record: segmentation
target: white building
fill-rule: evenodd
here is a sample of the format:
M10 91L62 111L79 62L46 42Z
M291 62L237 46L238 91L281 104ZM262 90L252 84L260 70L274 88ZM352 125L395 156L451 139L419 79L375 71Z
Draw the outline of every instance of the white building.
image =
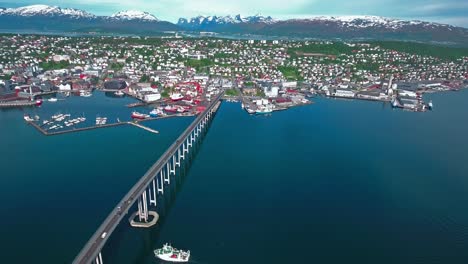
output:
M153 93L151 94L145 94L144 97L144 101L149 102L156 101L161 99L161 94L157 93Z

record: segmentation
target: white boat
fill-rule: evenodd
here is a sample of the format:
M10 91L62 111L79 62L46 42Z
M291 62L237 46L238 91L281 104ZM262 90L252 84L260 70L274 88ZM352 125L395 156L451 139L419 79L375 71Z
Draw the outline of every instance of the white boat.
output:
M91 92L84 90L80 90L80 96L84 97L88 97L92 96Z
M433 108L433 103L431 99L428 104L429 109L432 110Z
M255 112L257 113L255 114L267 114L273 112L273 107L270 105L261 105L263 106L259 106Z
M154 253L156 257L162 260L170 262L188 262L190 257L190 251L184 251L173 248L172 246L166 243L167 244L164 244L162 248L154 250Z
M24 120L27 122L32 122L35 120L28 115L26 113L24 116Z
M125 94L120 90L114 93L116 96L124 96Z
M174 101L179 101L183 99L185 97L183 96L179 93L174 93L176 94L172 94L170 97L171 100Z
M48 101L51 102L56 102L59 100L55 97L51 97L53 98L49 98Z

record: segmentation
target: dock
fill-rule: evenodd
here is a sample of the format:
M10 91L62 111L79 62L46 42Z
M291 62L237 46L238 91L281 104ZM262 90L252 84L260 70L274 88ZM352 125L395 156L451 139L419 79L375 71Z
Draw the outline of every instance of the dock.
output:
M36 106L36 102L35 101L31 101L27 100L29 101L24 101L6 102L0 102L0 108L6 108L19 107L32 106Z
M148 127L142 125L137 122L126 122L129 124L143 129L147 131L152 133L157 134L159 133L159 131L152 129Z

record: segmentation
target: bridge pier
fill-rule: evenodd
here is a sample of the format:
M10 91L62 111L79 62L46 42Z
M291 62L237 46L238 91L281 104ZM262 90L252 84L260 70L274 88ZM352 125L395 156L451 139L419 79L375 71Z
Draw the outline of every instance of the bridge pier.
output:
M177 151L178 157L176 164L179 168L181 165L181 157L182 159L181 154L180 146Z
M164 194L164 182L163 180L164 176L163 167L159 172L160 179L161 180L157 181L158 193Z
M97 257L96 255L95 264L103 264L102 255L100 251Z
M172 157L172 161L171 166L172 164L171 169L171 173L175 175L176 173L176 162L175 153Z
M192 147L192 142L193 141L189 140L191 135L188 137L187 138L187 154L188 152L188 148L191 147Z
M184 139L183 147L183 151L182 149L183 155L182 153L182 158L185 159L185 153L188 152L188 146L186 149L186 144Z
M147 195L146 190L142 193L142 195L138 200L138 211L133 214L132 215L129 220L130 220L130 225L134 227L142 227L147 228L152 226L156 224L159 218L159 215L154 211L150 211L149 212L148 207ZM150 222L149 220L149 216L153 217ZM138 215L138 221L135 221L135 217L137 217Z
M153 179L152 183L152 187L151 189L151 185L148 190L149 192L149 197L150 205L152 205L156 206L157 204L157 194L156 185L155 181L157 181L157 177L156 179ZM152 195L153 197L153 198L151 197Z
M167 177L163 180L167 183L170 184L170 167L169 160L166 164L166 166L167 174L165 176Z

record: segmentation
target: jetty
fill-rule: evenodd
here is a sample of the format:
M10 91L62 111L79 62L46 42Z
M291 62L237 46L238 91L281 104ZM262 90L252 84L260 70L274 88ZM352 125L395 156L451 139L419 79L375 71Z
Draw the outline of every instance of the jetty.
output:
M149 132L157 134L159 133L159 131L152 129L148 127L142 125L137 122L128 122L128 124L141 128Z
M31 101L27 100L28 101L22 101L4 102L0 102L0 108L8 108L19 107L23 107L36 106L36 102L35 101Z

